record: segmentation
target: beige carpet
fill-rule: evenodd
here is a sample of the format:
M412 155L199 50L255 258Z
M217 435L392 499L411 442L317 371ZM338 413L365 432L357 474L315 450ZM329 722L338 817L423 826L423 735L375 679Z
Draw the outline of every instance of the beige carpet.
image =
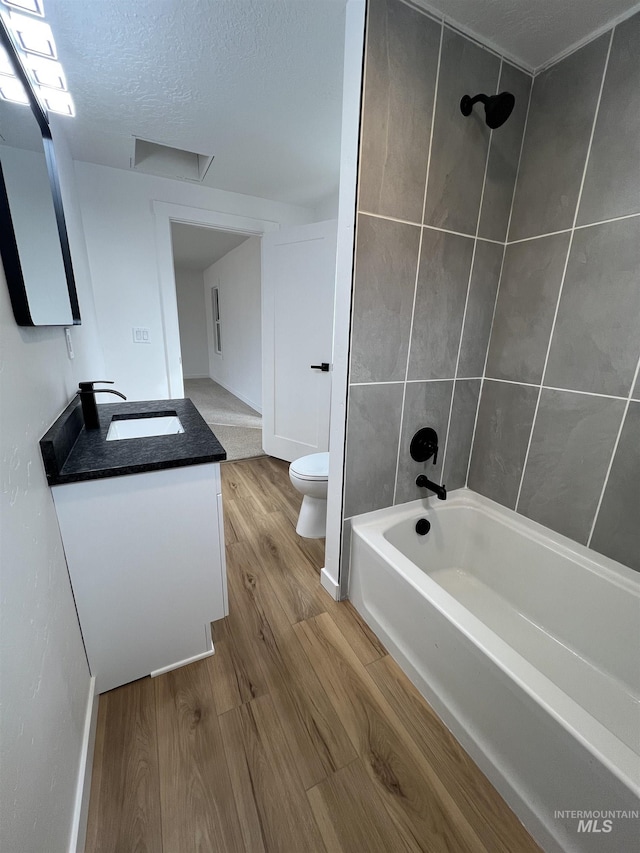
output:
M191 399L198 410L226 450L228 461L250 458L257 456L265 455L262 446L262 418L259 413L211 379L192 379L184 381L185 396Z

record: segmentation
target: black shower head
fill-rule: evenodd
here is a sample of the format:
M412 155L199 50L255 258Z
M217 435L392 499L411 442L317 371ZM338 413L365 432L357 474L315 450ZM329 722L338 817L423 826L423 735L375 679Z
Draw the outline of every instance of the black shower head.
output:
M489 96L482 94L477 95L472 98L467 95L463 96L460 103L460 108L463 115L470 116L474 104L479 101L483 103L485 107L485 117L486 123L491 129L495 129L501 126L509 117L515 105L515 97L509 92L504 92L493 96Z

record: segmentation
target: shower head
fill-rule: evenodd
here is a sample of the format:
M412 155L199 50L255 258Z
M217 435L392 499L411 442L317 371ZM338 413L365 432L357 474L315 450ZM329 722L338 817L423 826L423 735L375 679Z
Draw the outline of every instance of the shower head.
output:
M480 93L472 98L467 95L463 96L460 103L460 108L463 115L470 116L474 104L479 101L483 103L485 108L485 116L486 124L492 129L496 129L506 122L510 115L515 105L515 97L509 92L503 92L497 95L489 96Z

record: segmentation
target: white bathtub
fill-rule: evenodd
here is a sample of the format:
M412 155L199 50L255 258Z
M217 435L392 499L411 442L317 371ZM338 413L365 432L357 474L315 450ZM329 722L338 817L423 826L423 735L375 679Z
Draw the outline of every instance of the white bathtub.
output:
M637 850L640 826L640 575L468 490L460 488L443 503L433 497L352 518L349 599L540 844L545 850L624 853ZM424 537L415 532L415 522L424 516L431 520L431 531ZM556 812L597 812L559 816Z

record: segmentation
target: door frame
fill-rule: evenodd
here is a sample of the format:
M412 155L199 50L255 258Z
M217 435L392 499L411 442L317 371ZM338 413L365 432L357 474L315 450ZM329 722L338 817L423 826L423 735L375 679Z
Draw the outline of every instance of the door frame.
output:
M343 502L349 367L355 240L357 183L360 143L360 123L361 101L364 85L364 47L366 0L348 0L346 7L341 146L337 242L332 381L331 397L330 446L325 557L325 566L321 571L321 584L335 600L348 597L348 564L350 540L343 533Z
M363 75L366 0L346 0L345 37L340 171L333 343L330 436L330 452L325 559L320 578L322 586L336 601L348 595L348 572L342 568L348 566L348 540L343 531L343 500L351 320L353 287L357 183L360 141L360 108L364 82ZM164 343L169 396L184 396L170 222L174 221L257 235L279 229L279 223L157 201L153 201Z
M154 200L152 204L154 219L162 327L168 398L183 398L184 390L178 317L178 311L171 231L171 223L175 222L260 237L265 233L279 230L280 224L274 221L258 219L221 212Z

